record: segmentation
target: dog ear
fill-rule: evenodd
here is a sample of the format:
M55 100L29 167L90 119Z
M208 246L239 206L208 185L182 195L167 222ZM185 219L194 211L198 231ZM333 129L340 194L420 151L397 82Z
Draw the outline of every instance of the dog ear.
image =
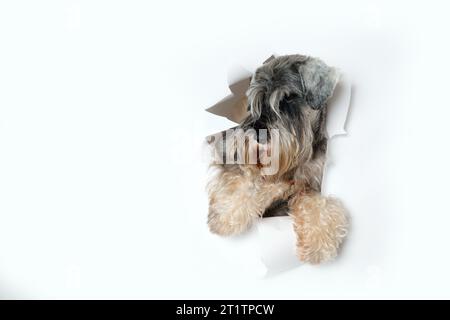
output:
M337 83L339 79L339 74L338 70L332 67L328 66L322 61L316 58L310 58L304 63L299 65L299 71L301 78L301 84L306 102L310 107L316 110L323 107L332 95Z

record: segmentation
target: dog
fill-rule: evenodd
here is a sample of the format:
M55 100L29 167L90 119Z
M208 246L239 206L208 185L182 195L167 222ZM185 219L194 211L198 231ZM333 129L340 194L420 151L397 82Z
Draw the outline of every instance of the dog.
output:
M301 55L287 55L272 59L258 68L252 77L249 88L246 93L248 104L248 115L238 126L220 134L221 138L212 143L216 157L211 163L214 173L207 186L209 201L208 225L211 232L223 236L239 234L247 230L257 218L289 214L293 219L297 240L296 247L297 256L301 261L316 264L331 260L336 257L341 244L346 236L349 224L347 213L343 205L337 198L321 196L321 185L327 149L326 117L327 113L327 101L332 95L339 76L337 70L328 66L320 59Z

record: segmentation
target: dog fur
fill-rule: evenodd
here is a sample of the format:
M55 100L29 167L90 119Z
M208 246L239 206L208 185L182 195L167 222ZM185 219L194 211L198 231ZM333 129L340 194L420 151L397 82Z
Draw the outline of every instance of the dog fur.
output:
M336 198L321 196L321 185L327 146L326 123L327 101L331 96L338 79L337 71L316 58L299 55L289 55L278 57L262 65L254 74L247 92L249 115L235 129L255 133L241 146L225 141L223 151L234 159L238 148L245 148L246 161L253 152L258 158L257 163L212 163L215 173L208 184L209 206L208 225L211 232L225 236L241 233L248 229L255 220L261 217L289 214L293 218L295 231L297 236L297 254L300 260L315 264L327 261L336 257L339 248L347 232L348 222L345 209ZM263 154L252 150L255 145L270 152L269 141L273 141L276 132L279 151L278 156L278 171L274 174L268 175L263 173L260 159ZM262 129L269 132L268 141L262 141L257 132Z

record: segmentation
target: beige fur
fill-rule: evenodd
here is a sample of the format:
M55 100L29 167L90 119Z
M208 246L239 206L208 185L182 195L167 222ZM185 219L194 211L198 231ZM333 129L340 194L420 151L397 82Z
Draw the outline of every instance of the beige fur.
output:
M208 190L210 201L208 220L208 226L212 232L221 235L229 235L241 233L249 228L254 219L260 217L264 211L274 200L286 197L290 192L292 185L286 182L269 182L265 181L264 177L254 175L252 167L242 168L233 165L229 170L220 169L216 176L208 185Z
M294 229L298 235L297 240L297 254L300 260L315 264L335 258L339 247L347 233L348 223L345 210L340 201L334 198L321 196L318 192L305 195L299 193L289 202L290 210L290 214L294 220Z
M231 166L224 168L219 168L215 176L208 185L208 190L210 202L208 220L208 225L211 232L224 236L239 234L247 230L255 220L260 217L266 208L274 201L278 199L289 199L289 211L294 223L294 229L297 235L297 255L301 261L316 264L334 259L343 240L347 233L348 223L346 211L339 200L331 197L325 197L309 188L305 183L308 179L302 180L281 182L269 177L265 178L256 174L251 166Z

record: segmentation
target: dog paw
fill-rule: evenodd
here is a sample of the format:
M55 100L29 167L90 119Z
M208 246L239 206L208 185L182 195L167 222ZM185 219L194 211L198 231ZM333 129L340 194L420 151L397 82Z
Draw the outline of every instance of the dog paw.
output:
M247 230L250 226L253 220L253 218L249 215L242 214L236 213L232 214L220 213L210 207L208 218L208 225L210 232L223 236L229 236L239 234Z
M294 219L294 228L297 234L297 254L300 260L308 263L317 264L329 261L336 257L340 246L347 233L348 225L348 221L344 207L339 200L329 197L323 197L318 194L303 197L294 203L295 207L291 209L291 214Z

